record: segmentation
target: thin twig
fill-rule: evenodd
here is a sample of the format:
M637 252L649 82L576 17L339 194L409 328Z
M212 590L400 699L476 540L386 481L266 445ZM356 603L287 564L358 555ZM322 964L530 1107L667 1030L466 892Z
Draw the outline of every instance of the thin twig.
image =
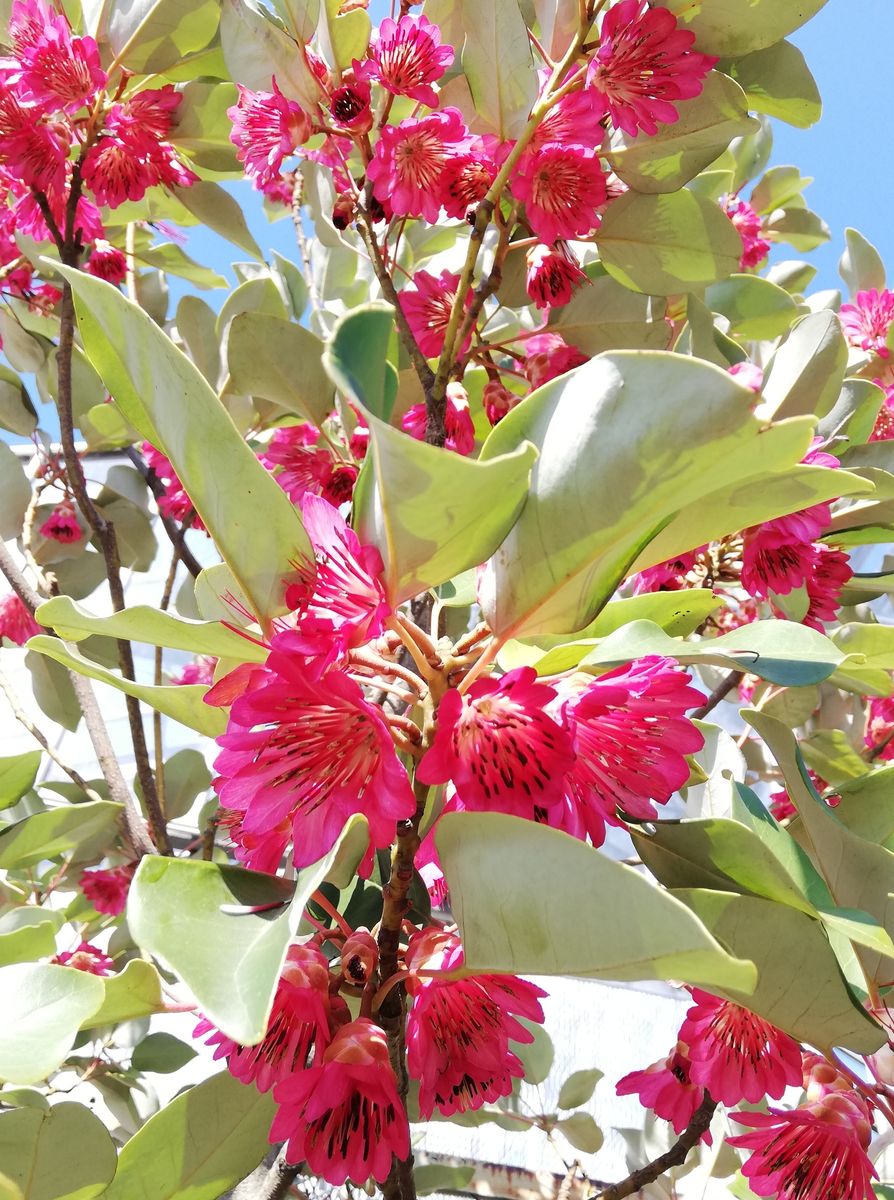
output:
M743 675L741 671L733 670L728 674L712 692L704 704L690 714L692 719L702 719L710 713L737 685Z
M637 1192L674 1167L681 1165L709 1127L718 1103L706 1092L702 1102L676 1143L664 1154L630 1174L627 1178L606 1188L597 1194L597 1200L620 1200Z
M158 515L161 523L172 545L177 552L180 560L193 578L197 578L203 568L186 544L185 538L190 526L184 521L179 527L176 522L166 516L159 510ZM130 461L140 473L153 494L156 502L165 495L165 486L135 447L131 446L124 451Z

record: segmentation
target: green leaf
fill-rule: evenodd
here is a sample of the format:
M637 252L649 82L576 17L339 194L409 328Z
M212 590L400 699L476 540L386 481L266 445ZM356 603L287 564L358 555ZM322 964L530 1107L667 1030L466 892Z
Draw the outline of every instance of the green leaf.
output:
M284 581L293 569L291 565L312 553L295 508L246 444L202 374L150 318L109 284L78 271L62 268L73 290L80 329L88 355L128 419L169 458L196 508L262 622L283 608Z
M602 355L531 394L501 421L484 444L482 462L506 454L530 441L540 450L523 513L490 562L479 590L487 621L498 635L519 637L580 630L592 620L630 569L641 569L755 522L739 519L763 504L774 470L785 485L787 499L758 520L803 508L807 478L791 470L810 445L813 422L790 423L768 430L751 414L748 392L719 367L677 354L624 351ZM827 472L831 495L839 495L841 471ZM866 481L851 477L854 488L867 489ZM722 496L723 507L709 502L713 494Z
M187 255L177 243L163 243L142 249L138 256L139 262L187 280L200 289L214 289L225 288L229 286L227 279L212 269L197 263Z
M608 350L625 349L665 350L669 343L669 328L664 318L665 306L663 299L641 295L622 286L609 276L598 263L587 269L589 283L578 289L568 304L550 311L549 327L560 333L565 339L590 357Z
M333 408L333 388L322 363L323 344L317 336L302 326L265 313L243 311L233 319L227 339L228 391L266 398L320 426Z
M191 76L181 92L182 98L177 110L176 126L171 139L179 151L185 152L198 167L221 173L241 175L242 166L236 157L236 148L228 139L232 128L227 111L238 99L236 88L218 80L213 81L196 78L197 72Z
M454 1166L444 1163L432 1163L414 1167L414 1177L417 1195L428 1195L432 1193L455 1192L464 1192L475 1174L475 1166Z
M241 206L235 198L217 184L209 181L200 181L188 187L172 189L179 201L195 219L197 223L206 227L258 260L263 261L263 253L249 230Z
M0 364L0 427L23 437L29 437L37 425L37 415L26 389L22 384L17 374Z
M102 1003L104 988L102 978L64 966L28 963L0 967L0 993L4 998L4 1016L0 1031L0 1079L27 1085L43 1080L61 1064L72 1049L79 1027Z
M837 787L841 782L862 777L866 770L866 763L853 748L845 734L838 730L820 730L801 742L803 756L810 767L831 785Z
M224 58L233 81L244 85L254 91L271 91L274 76L280 90L289 98L299 101L307 111L312 111L319 100L319 90L303 55L297 52L295 44L278 25L263 15L260 7L242 0L221 0L220 35Z
M805 208L792 207L770 216L765 227L772 240L783 241L787 243L800 253L809 252L831 239L831 232L825 221L815 213Z
M320 6L320 0L272 0L274 9L292 36L301 43L309 42L315 33L319 18Z
M745 274L733 274L727 279L708 287L705 300L712 310L726 317L729 322L729 332L732 337L744 340L763 340L778 337L788 330L798 311L793 299L786 291L760 276Z
M730 220L718 205L686 189L664 195L648 195L630 191L608 206L596 238L601 259L609 273L623 285L637 291L658 295L671 295L704 287L736 272L742 252L741 238Z
M485 4L472 0L462 0L463 25L465 36L461 57L462 67L469 84L477 116L503 140L520 137L537 94L537 82L526 25L516 0L492 0Z
M555 1128L579 1151L590 1154L596 1153L601 1147L603 1143L603 1136L593 1117L588 1112L578 1112L557 1122Z
M841 799L835 810L835 816L854 833L873 843L885 846L888 850L894 850L894 765L884 765L855 778L836 783L835 789Z
M203 755L199 750L186 748L178 751L165 761L163 769L164 781L164 805L165 815L168 821L175 820L185 816L192 807L197 797L208 789L211 783L211 775Z
M858 291L875 289L880 291L886 287L886 273L884 263L877 249L858 230L848 227L845 231L846 248L839 263L839 272L853 297Z
M228 1035L241 1044L256 1044L264 1035L276 985L289 942L296 932L306 901L337 863L341 844L366 827L362 818L353 818L346 826L332 851L320 862L301 871L297 885L276 877L206 862L146 856L141 862L130 890L127 909L128 925L137 944L169 965L192 991L203 1013ZM274 905L267 912L235 911L259 905Z
M38 653L28 652L25 656L25 664L29 671L35 700L43 713L51 720L72 732L77 729L82 717L81 708L67 671L57 663Z
M751 963L730 957L686 908L634 871L564 833L515 817L493 813L449 813L437 823L435 837L464 946L464 974L497 973L567 975L625 981L640 979L677 979L714 988L721 983L749 989L755 977ZM600 922L581 922L580 912L600 912Z
M839 396L847 366L847 347L836 313L820 312L805 316L795 324L788 336L779 347L770 362L762 391L760 412L777 419L810 413L823 417L831 410Z
M90 678L105 683L126 694L134 696L163 714L204 735L215 737L223 732L226 722L225 716L218 710L204 704L203 697L208 689L203 686L158 686L135 683L85 657L75 650L67 648L58 638L48 635L37 635L28 640L28 648Z
M692 909L730 952L753 960L758 970L757 986L752 993L741 993L723 982L710 990L755 1012L796 1039L818 1047L842 1046L861 1054L872 1053L885 1041L885 1033L864 1011L850 992L820 923L797 910L760 898L701 889L678 889L673 895Z
M73 849L105 830L112 831L122 806L109 801L92 801L74 805L60 807L37 813L0 828L0 868L6 869L33 866L45 859L52 859Z
M42 755L40 749L13 756L0 758L0 810L6 809L17 803L20 798L33 787L41 763Z
M712 72L705 78L703 88L698 96L678 102L679 119L672 123L659 126L657 133L650 138L632 137L622 131L616 131L612 139L608 158L618 176L630 187L641 193L664 193L676 191L716 159L734 138L753 132L758 128L757 122L749 116L746 98L738 83L718 72Z
M553 1066L555 1055L554 1045L547 1031L542 1025L525 1021L525 1025L533 1036L533 1041L529 1043L513 1043L513 1049L523 1064L525 1080L531 1084L539 1084L545 1081Z
M739 0L657 0L674 14L680 25L695 34L697 49L703 53L720 56L744 55L770 46L802 26L825 5L826 0L751 0L745 5Z
M56 913L33 906L23 906L7 910L0 918L0 966L23 962L31 962L40 958L53 956L56 951L55 935L61 923Z
M191 53L206 48L216 32L219 14L218 0L198 0L185 6L179 0L131 0L127 2L113 3L109 11L107 38L117 62L132 72L150 74L163 71Z
M777 620L755 621L744 629L696 642L686 642L671 638L652 622L634 621L603 640L580 661L581 668L603 670L630 662L646 654L666 654L683 663L708 663L755 674L772 683L788 687L808 686L828 678L843 660L842 653L831 639L803 625Z
M827 884L836 906L865 911L877 919L891 935L894 927L894 854L855 835L834 816L832 810L818 797L808 776L795 737L785 725L763 713L745 709L742 715L757 731L769 747L783 774L788 792L798 811L804 836L804 845ZM889 979L894 948L889 945L882 955L857 952L871 978Z
M340 12L343 6L340 0L321 0L318 28L318 41L325 59L339 70L348 68L354 59L363 59L369 42L371 27L370 18L363 7Z
M656 821L641 829L631 828L634 843L644 863L665 886L671 888L708 888L712 890L748 893L791 906L811 916L816 916L816 909L806 898L767 844L747 826L736 821L718 818L677 821Z
M7 443L0 439L0 538L8 540L18 537L21 532L25 513L31 499L31 487L21 462Z
M100 617L89 613L66 596L58 596L40 605L37 618L41 624L53 628L65 640L78 641L91 635L98 634L186 651L191 653L259 663L266 661L267 651L217 621L201 622L178 617L146 605L135 605L120 612Z
M397 392L397 373L388 358L387 350L393 331L393 306L377 301L352 310L336 322L322 360L327 372L341 392L385 422L389 420Z
M558 1108L567 1110L574 1109L588 1102L592 1096L596 1086L604 1073L597 1069L583 1069L574 1072L566 1078L561 1087L558 1099Z
M741 58L722 64L722 69L743 88L750 108L786 122L798 128L808 128L818 121L822 112L822 101L814 78L799 48L790 42L783 40Z
M262 1094L224 1071L182 1093L157 1113L127 1142L120 1155L117 1174L102 1200L214 1200L250 1173L269 1149L268 1132L276 1108L270 1093Z
M103 979L105 994L102 1005L83 1022L82 1028L96 1028L132 1020L164 1011L165 1005L161 990L161 978L153 965L141 959L133 959L127 963L122 971Z
M131 1061L132 1068L138 1071L166 1074L177 1071L196 1056L196 1050L178 1038L166 1032L157 1032L147 1036L134 1049Z
M824 439L837 438L836 450L846 451L849 447L865 443L871 434L884 399L884 391L874 383L864 379L846 378L833 408L828 411L817 426L817 434Z
M103 1193L115 1175L117 1164L116 1148L103 1123L83 1104L64 1101L44 1111L33 1108L22 1108L0 1116L0 1160L4 1173L19 1189L23 1200L91 1200Z

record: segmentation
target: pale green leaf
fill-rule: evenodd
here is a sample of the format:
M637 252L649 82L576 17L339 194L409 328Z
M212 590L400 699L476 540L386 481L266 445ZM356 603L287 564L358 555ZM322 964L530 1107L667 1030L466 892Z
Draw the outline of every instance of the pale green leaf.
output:
M603 1136L593 1117L589 1113L577 1112L570 1116L562 1119L556 1123L556 1129L579 1151L590 1154L596 1153L601 1147L603 1143Z
M760 276L745 274L733 274L727 279L708 287L706 294L706 303L714 311L726 317L729 322L729 332L732 337L743 340L760 340L777 338L788 330L798 311L793 299L786 291Z
M217 272L194 261L175 243L163 243L158 245L148 247L140 251L138 256L139 262L187 280L200 289L216 289L229 287L227 279Z
M165 1011L165 1004L161 989L161 979L154 965L141 959L133 959L126 964L123 970L103 979L105 995L100 1007L83 1022L83 1028L95 1028L108 1025L113 1025Z
M6 809L17 803L20 798L33 787L41 763L42 753L39 749L12 756L0 758L0 810Z
M196 1049L167 1032L157 1032L146 1036L134 1049L131 1061L132 1067L138 1071L165 1074L177 1071L196 1056Z
M263 253L250 232L241 207L236 199L215 182L201 180L187 187L173 189L175 196L198 223L208 228L258 260L263 262Z
M643 349L662 350L668 348L670 337L669 328L665 319L665 302L662 298L645 296L622 286L609 276L599 263L587 268L589 282L578 289L568 304L550 310L549 327L560 333L565 340L590 356L609 350L626 349Z
M799 48L792 43L783 40L733 61L723 63L721 68L743 88L750 108L781 120L799 128L809 128L819 120L822 112L822 103L816 82Z
M271 1094L246 1086L225 1070L181 1094L143 1125L124 1147L119 1158L117 1174L102 1200L194 1200L214 1200L250 1173L269 1149L268 1132L276 1108Z
M37 635L28 642L28 649L45 656L70 669L111 686L142 701L161 713L202 734L213 737L223 732L226 722L220 710L204 704L203 698L208 688L193 685L161 686L135 683L85 657L74 649L68 647L58 638L48 635Z
M73 849L105 830L111 834L121 810L121 805L110 801L98 800L79 804L62 806L36 813L0 828L0 868L26 867L35 865L45 859L52 859Z
M283 609L284 583L294 564L312 552L294 506L253 454L199 370L139 308L129 302L112 286L85 273L64 268L73 293L81 332L88 354L127 418L171 460L182 484L262 621Z
M298 52L295 42L256 6L243 0L221 0L220 36L224 57L233 82L244 85L254 91L271 92L274 76L280 90L288 97L301 103L306 110L312 111L319 102L319 90L302 54Z
M734 56L747 54L770 46L802 26L825 5L826 0L749 0L744 5L741 0L657 0L676 16L681 27L695 33L697 49L704 53L719 56Z
M43 1111L33 1108L22 1108L0 1115L0 1162L4 1173L19 1189L22 1200L91 1200L103 1193L115 1174L118 1159L115 1146L103 1123L83 1104L64 1101Z
M318 27L318 43L325 59L339 72L350 67L353 59L364 59L371 32L371 21L364 6L351 7L342 5L342 0L321 0Z
M182 90L182 99L177 111L176 126L171 138L179 151L185 152L197 167L242 177L243 168L236 156L236 148L230 140L232 124L226 111L238 101L236 88L217 79L212 81L195 77L201 72L195 70Z
M218 0L201 0L185 5L179 0L113 0L108 14L107 37L117 62L133 72L148 74L160 72L175 64L187 55L207 46L216 32L219 16Z
M37 415L27 391L16 373L0 364L0 427L23 437L29 437L37 425Z
M761 414L778 419L809 413L824 417L832 408L839 396L847 365L847 347L837 316L829 311L806 315L796 324L771 359L764 382L760 410Z
M839 263L839 272L853 297L859 291L875 289L880 291L886 287L886 273L884 264L878 250L858 230L848 227L845 231L846 248Z
M589 1101L597 1084L604 1074L599 1069L582 1069L574 1072L566 1078L561 1087L558 1098L558 1108L567 1110L577 1108Z
M4 1003L3 1021L0 1025L0 1079L15 1083L30 1084L44 1079L62 1063L72 1049L79 1028L99 1007L103 999L104 987L102 979L89 973L65 966L29 963L0 967L0 990Z
M719 206L686 189L668 194L646 195L631 190L609 205L596 237L601 259L609 273L623 285L638 291L659 295L669 295L698 289L737 272L742 250L741 238L732 223Z
M23 906L7 910L0 918L0 966L23 962L32 962L41 958L53 956L56 952L56 933L61 923L55 913L35 906Z
M6 442L0 440L0 538L7 540L17 537L21 532L25 513L31 498L31 487L21 462Z
M390 419L397 390L397 373L386 352L393 333L393 306L376 301L354 309L336 323L323 357L323 365L340 391L386 422Z
M713 988L722 983L748 991L755 978L749 962L730 957L688 910L641 875L569 835L529 821L498 813L449 813L437 823L435 838L464 947L464 971L469 974L492 973L567 975L625 981L640 979L676 979ZM599 922L581 922L581 912L599 912Z
M462 67L470 87L477 114L502 140L519 137L524 128L537 93L537 83L527 30L516 0L489 0L488 4L475 0L461 0L465 38L461 55Z
M261 312L242 312L233 319L227 339L227 362L230 377L228 391L265 398L317 425L321 425L333 408L333 387L322 364L323 344L317 336L303 326Z

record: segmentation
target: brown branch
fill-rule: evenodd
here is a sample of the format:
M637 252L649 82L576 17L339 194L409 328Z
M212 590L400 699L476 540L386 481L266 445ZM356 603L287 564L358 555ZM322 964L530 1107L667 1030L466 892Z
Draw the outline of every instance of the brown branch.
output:
M712 692L703 705L693 711L690 715L692 719L702 719L710 713L738 684L744 673L733 669Z
M187 521L178 526L176 522L166 516L159 509L158 515L161 523L180 560L193 578L197 577L203 568L186 544L185 537L190 527ZM165 495L165 486L135 447L131 446L126 449L126 456L144 478L157 503Z
M698 1143L709 1127L717 1105L716 1101L706 1092L703 1100L690 1122L677 1141L667 1152L632 1173L625 1179L606 1188L597 1194L597 1200L620 1200L637 1192L675 1166L682 1165L689 1153Z

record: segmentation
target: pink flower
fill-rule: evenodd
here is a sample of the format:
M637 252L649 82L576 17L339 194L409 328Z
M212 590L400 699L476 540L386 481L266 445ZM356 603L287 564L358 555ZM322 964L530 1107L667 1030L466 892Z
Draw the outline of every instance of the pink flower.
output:
M884 397L872 432L869 438L870 442L894 440L894 386L885 386L881 380L877 379L873 381L884 390Z
M787 1088L801 1085L802 1070L800 1045L789 1036L747 1009L694 988L692 994L694 1005L688 1011L679 1032L679 1040L688 1045L691 1081L706 1088L713 1098L727 1106L744 1100L755 1104L766 1095L778 1100Z
M312 1049L321 1054L330 1040L329 1013L329 967L327 958L313 945L290 945L276 991L264 1038L255 1046L244 1046L225 1036L206 1017L199 1020L192 1037L202 1038L215 1047L214 1061L226 1057L229 1072L245 1084L254 1083L260 1092L268 1092L275 1084L304 1069Z
M588 356L582 353L577 347L567 344L559 334L551 333L543 333L527 338L525 345L526 357L523 370L532 387L537 388L588 361Z
M530 299L541 309L564 306L569 302L575 289L589 280L566 242L560 241L553 247L540 243L528 250L526 257L527 266L526 287Z
M695 35L678 27L674 15L664 7L649 8L646 0L622 0L607 12L603 20L599 46L588 67L586 80L600 99L604 113L610 115L614 126L634 138L640 129L650 136L656 134L658 125L676 122L679 116L675 103L698 95L702 90L704 77L717 61L692 49Z
M440 927L431 927L412 933L405 958L409 973L407 988L412 1000L407 1020L408 1071L420 1082L419 1105L422 1118L429 1118L436 1107L443 1116L476 1109L511 1093L514 1078L523 1078L524 1066L510 1048L510 1041L531 1043L534 1037L516 1018L520 1016L540 1024L544 1020L540 999L546 995L540 988L513 975L482 975L456 980L420 977L413 973L423 968L449 971L463 964L462 946L456 933L446 932Z
M760 367L746 360L742 362L734 364L728 368L728 373L756 394L760 394L764 380L764 372Z
M67 131L59 122L51 126L35 118L34 112L21 105L13 91L2 85L0 89L0 161L14 178L28 188L33 188L43 193L61 193L66 185L70 139ZM33 196L29 198L34 205Z
M441 31L423 15L415 16L404 14L397 22L388 18L383 20L378 30L374 32L369 49L370 62L366 64L370 74L394 95L404 95L432 108L438 107L437 93L431 85L441 77L454 60L454 48L441 44Z
M271 1142L287 1141L286 1157L289 1162L307 1162L312 1172L337 1187L349 1179L360 1188L371 1177L381 1183L388 1177L394 1155L404 1160L409 1153L409 1129L392 1070L385 1033L368 1018L359 1018L340 1028L322 1056L316 1058L312 1067L295 1073L275 1086L274 1098L279 1107L270 1132Z
M889 358L891 353L886 341L894 316L894 291L872 289L858 292L853 303L842 304L839 315L845 336L850 345L876 354L883 358Z
M589 835L595 846L604 842L606 824L619 824L617 809L641 820L656 816L655 803L664 804L689 779L690 769L685 756L700 750L704 743L702 734L685 715L687 710L702 703L704 696L691 685L691 677L668 658L648 656L599 676L569 696L561 696L553 706L570 735L576 758L567 780L568 830L578 836Z
M769 798L770 802L769 809L772 816L779 822L797 816L797 810L787 790L784 788L770 793ZM829 784L812 770L808 768L807 773L817 792L821 794L828 789ZM832 809L840 803L840 796L833 795L825 797L825 801ZM750 696L746 702L750 702Z
M371 88L358 73L359 64L355 62L355 79L344 83L332 92L329 104L329 110L334 122L343 130L356 136L369 132L373 124L373 115L371 105Z
M374 196L395 215L421 217L433 224L437 222L444 199L444 173L453 156L468 148L470 136L459 111L454 108L448 108L421 119L408 118L396 126L388 125L383 127L367 172L368 179L372 182Z
M643 1107L649 1109L662 1119L670 1122L676 1134L680 1134L689 1124L704 1098L705 1089L691 1080L691 1065L685 1043L679 1042L667 1058L654 1063L643 1070L632 1072L621 1079L616 1086L616 1093L620 1096L637 1094ZM707 1132L701 1136L707 1144L711 1145L711 1135Z
M74 951L67 951L52 957L51 963L65 966L99 976L107 976L114 973L114 960L93 944L82 941Z
M312 130L311 119L297 103L284 97L273 79L273 93L253 91L238 84L238 102L226 111L233 125L229 139L237 148L237 157L245 166L245 173L259 189L278 179L283 160L309 138Z
M5 638L19 646L23 646L31 637L43 632L43 628L35 621L24 604L15 593L11 592L4 596L0 597L0 640Z
M453 382L447 385L445 419L447 435L444 448L466 456L474 452L475 438L474 424L470 412L467 393L461 384ZM424 441L427 427L427 412L425 402L412 406L402 417L402 428L417 440Z
M536 236L545 243L585 236L599 224L598 208L606 201L605 177L596 152L580 144L548 143L537 150L529 151L522 156L511 181L513 194L524 202L527 219Z
M894 697L870 698L864 740L865 747L874 749L882 747L876 757L885 761L894 759Z
M678 557L645 569L633 576L633 596L665 590L680 590L691 586L686 576L695 566L698 558L708 547L704 546L683 554Z
M805 584L814 571L816 556L815 546L809 541L791 541L785 526L772 521L745 531L743 549L742 585L749 594L758 598L768 598L771 594L786 595Z
M124 911L130 886L135 868L133 864L115 868L88 870L82 873L80 884L82 893L98 912L116 916Z
M434 841L433 832L429 831L428 835L423 839L415 859L415 865L427 889L432 906L436 908L443 907L448 894L448 890L445 877L441 867Z
M399 295L400 304L421 351L428 358L439 357L444 347L444 341L452 308L461 277L444 269L437 277L423 270L419 270L413 275L412 285L405 287ZM460 349L461 354L468 350L471 340L471 333ZM471 296L467 293L465 304L466 311L471 303Z
M437 727L434 742L420 762L416 774L421 783L434 784L452 781L463 807L481 811L503 811L533 819L535 808L560 801L564 775L574 763L570 736L545 712L545 706L556 697L555 688L536 682L536 674L531 667L518 667L499 678L477 679L464 694L452 689L446 692L437 711Z
M499 379L489 379L483 390L482 401L486 416L491 426L495 426L521 401L522 397L512 392L503 385Z
M122 283L126 276L127 265L124 253L105 239L97 239L90 253L86 268L89 273L116 285Z
M468 149L450 158L443 171L441 178L441 198L444 211L449 218L472 220L475 207L485 197L497 174L498 168L492 153L494 138L472 138Z
M319 860L331 849L349 816L362 812L369 822L371 846L382 849L393 841L396 822L412 816L416 803L405 771L396 755L387 725L378 708L367 702L359 685L349 675L333 670L318 678L301 654L291 651L293 633L274 635L264 679L233 701L228 732L217 739L222 749L214 765L220 774L214 782L223 806L241 812L244 834L261 839L288 819L291 823L294 861L299 868ZM260 851L244 841L236 856L251 867Z
M169 678L169 684L176 686L184 686L199 685L210 686L214 680L214 673L218 660L215 656L201 655L186 664L178 671L171 674Z
M751 1127L752 1132L727 1139L730 1145L752 1151L742 1170L751 1190L758 1196L775 1197L779 1200L872 1200L875 1194L871 1182L876 1173L866 1153L871 1134L871 1118L865 1103L857 1094L837 1091L793 1111L741 1112L730 1114L737 1123Z
M291 635L293 646L301 646L301 654L326 655L326 662L343 654L350 648L360 646L380 634L391 611L381 580L384 564L377 548L363 545L336 508L323 498L307 493L300 502L303 523L314 550L315 561L302 570L302 579L287 589L286 604L294 610L298 637Z
M808 611L802 619L803 624L822 632L825 622L833 621L837 617L842 589L853 576L847 553L843 550L819 542L814 546L815 554L812 572L805 582L809 603Z
M605 110L598 94L591 89L584 89L566 94L549 110L538 126L529 144L530 149L537 150L549 143L582 145L591 150L599 150L607 138L602 122Z
M67 18L57 13L39 0L16 0L8 29L19 63L19 70L13 69L13 78L22 97L37 108L76 110L91 100L106 83L107 75L101 68L97 44L92 37L73 37Z
M740 261L740 270L744 271L757 267L768 256L772 244L764 237L761 217L747 202L737 197L726 197L722 202L722 207L742 239L743 251Z
M45 538L56 541L62 544L70 544L78 541L84 536L84 532L78 522L73 505L70 501L64 501L55 507L40 527L39 532Z

